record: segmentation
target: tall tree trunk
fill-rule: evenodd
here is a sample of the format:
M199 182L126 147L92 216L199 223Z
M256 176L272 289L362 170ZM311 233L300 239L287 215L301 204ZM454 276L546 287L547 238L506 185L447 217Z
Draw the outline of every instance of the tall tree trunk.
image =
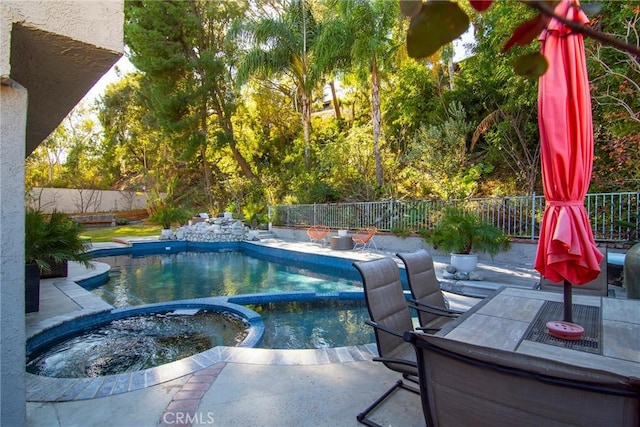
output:
M374 154L376 169L376 182L378 187L383 186L383 174L379 141L381 126L380 98L379 89L379 75L376 56L373 54L372 61L371 74L372 94L372 108L373 130L373 136Z
M310 142L311 120L311 104L310 100L304 90L302 88L301 93L302 115L302 121L304 136L305 148L304 152L305 156L305 164L307 172L311 172L310 151Z
M246 160L242 155L237 148L234 140L229 142L229 145L231 150L234 158L238 164L242 171L245 176L246 177L257 183L260 183L260 181L256 175L252 171Z
M234 134L233 125L230 118L223 109L220 100L222 97L219 93L215 92L213 94L213 107L216 112L218 124L225 134L225 139L227 142L234 158L242 171L245 177L257 183L261 183L257 176L253 173L247 161L246 160L237 148Z
M260 183L259 179L252 171L247 161L246 160L237 148L234 135L233 128L232 124L230 120L225 120L226 126L223 128L227 134L228 139L228 143L231 150L234 158L245 176L246 177L256 183Z
M333 104L335 113L335 118L338 120L342 120L340 108L335 88L335 85L333 80L332 79L329 83L330 89L331 89L332 99Z
M454 66L453 55L450 55L447 65L448 65L449 88L452 92L454 89L454 79L453 81L454 75Z
M202 166L205 184L205 189L207 200L208 206L213 207L215 201L212 194L212 184L213 180L211 168L208 161L206 157L206 145L200 146L200 153L202 162Z
M200 147L200 154L205 184L205 191L207 200L209 207L214 207L214 202L212 194L212 182L213 182L211 169L206 155L208 130L207 121L207 117L208 103L206 98L202 104L201 115L201 131L205 139L204 143Z
M311 101L307 91L307 75L308 65L307 42L306 16L305 9L305 2L301 0L300 4L302 12L302 30L303 44L300 58L302 62L302 89L301 94L303 127L305 146L305 164L307 173L311 171L310 152L310 137L311 115Z

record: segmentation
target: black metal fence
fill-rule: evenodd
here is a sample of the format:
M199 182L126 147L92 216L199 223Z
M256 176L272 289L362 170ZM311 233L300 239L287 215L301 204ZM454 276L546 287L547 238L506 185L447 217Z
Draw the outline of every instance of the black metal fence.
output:
M457 200L392 200L368 202L288 205L274 205L269 207L269 218L274 226L307 227L313 225L322 224L334 229L344 229L353 230L365 227L376 226L378 230L399 233L415 233L432 228L437 221L441 211L447 206L457 206L477 213L479 217L501 228L511 237L537 239L539 235L541 219L544 212L545 200L543 195L484 198ZM588 194L585 199L585 204L596 240L614 242L640 241L640 192L626 192L624 193L598 193Z

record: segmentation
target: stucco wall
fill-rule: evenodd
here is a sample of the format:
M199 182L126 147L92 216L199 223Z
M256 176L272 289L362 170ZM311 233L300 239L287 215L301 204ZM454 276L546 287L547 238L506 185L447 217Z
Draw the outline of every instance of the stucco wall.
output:
M64 1L42 0L38 1L12 0L3 0L0 4L0 52L2 52L0 59L0 74L6 76L10 74L10 58L11 28L14 23L19 23L52 33L57 34L104 49L121 52L123 45L123 37L122 26L124 14L124 6L121 0L88 1L84 0Z
M0 426L22 426L26 424L25 371L24 242L24 159L60 122L91 87L117 60L123 51L123 32L124 2L120 0L89 1L85 0L66 1L52 0L45 1L1 0L0 6L0 269Z
M14 82L5 82L0 88L1 107L0 112L0 300L0 335L1 339L0 372L0 426L22 426L26 417L24 372L25 368L25 313L24 268L16 268L24 265L24 166L27 100L27 91Z
M28 199L28 205L48 213L55 209L60 212L66 213L97 212L111 212L144 209L147 207L148 194L144 193L119 191L101 190L46 188L33 188L30 192Z

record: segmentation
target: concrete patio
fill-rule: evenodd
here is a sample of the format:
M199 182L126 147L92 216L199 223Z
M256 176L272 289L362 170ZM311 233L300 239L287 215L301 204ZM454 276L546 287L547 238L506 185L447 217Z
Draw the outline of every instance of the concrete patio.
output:
M357 426L356 415L394 383L399 375L372 361L375 345L317 350L277 350L242 348L232 348L222 351L220 357L198 371L140 390L91 398L57 402L46 399L27 399L27 426L101 426L108 425L131 426L211 425L258 426L298 426L302 425ZM45 279L42 284L41 311L27 315L27 337L49 326L84 313L104 310L108 305L73 282L77 278L99 273L88 271L79 265L72 265L67 279ZM395 394L370 417L384 426L418 426L424 423L419 397L403 389ZM512 274L508 265L481 263L492 283L531 289L538 279L533 270L522 267L517 275ZM326 252L331 255L360 259L371 259L392 254L378 251L336 251L314 244L272 239L265 239L256 244L286 247L299 251ZM477 303L478 299L447 293L453 308L467 308ZM117 247L119 243L94 244L94 248ZM447 261L441 257L436 257L436 265L440 267ZM27 394L32 383L27 379ZM116 388L112 383L103 386Z

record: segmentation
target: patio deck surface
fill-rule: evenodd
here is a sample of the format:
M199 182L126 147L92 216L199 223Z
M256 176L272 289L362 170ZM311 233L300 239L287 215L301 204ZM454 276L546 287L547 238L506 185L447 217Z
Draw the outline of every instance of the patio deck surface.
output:
M279 426L321 425L332 426L359 426L355 416L387 389L399 376L378 363L370 362L376 346L359 346L369 348L370 352L357 348L330 349L331 355L326 357L326 350L276 350L245 348L235 348L199 371L168 380L159 384L135 391L87 399L56 402L34 399L27 402L27 426L100 426L113 425L139 427L189 425ZM109 305L72 282L100 272L89 272L79 265L71 265L68 278L43 280L40 312L26 315L28 337L44 328L81 314L107 309ZM402 389L395 394L370 417L384 426L424 426L419 397ZM537 279L533 270L524 268L513 269L505 265L480 263L487 282L531 289ZM378 251L336 251L314 244L266 239L255 244L283 247L302 252L325 253L354 259L371 259L392 254ZM466 308L479 300L448 293L452 308ZM117 247L118 243L98 244L93 249ZM447 260L435 257L436 267L442 267Z

